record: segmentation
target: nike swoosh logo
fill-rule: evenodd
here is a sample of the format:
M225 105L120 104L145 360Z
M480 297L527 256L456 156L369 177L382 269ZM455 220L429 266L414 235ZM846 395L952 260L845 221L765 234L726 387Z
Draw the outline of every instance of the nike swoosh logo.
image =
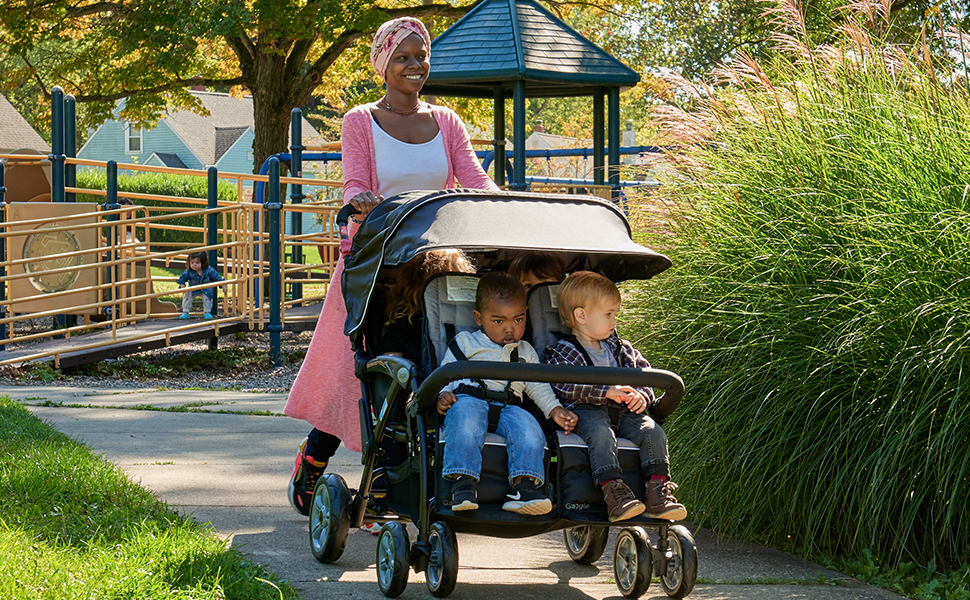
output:
M519 500L521 497L521 493L517 491L515 495L509 494L507 494L507 497L512 500Z

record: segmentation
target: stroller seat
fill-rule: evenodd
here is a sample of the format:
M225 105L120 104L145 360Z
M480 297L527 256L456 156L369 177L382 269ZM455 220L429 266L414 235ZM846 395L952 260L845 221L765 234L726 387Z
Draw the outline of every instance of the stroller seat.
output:
M539 355L541 361L546 363L545 348L556 343L565 336L571 334L571 329L562 323L558 312L557 295L560 283L547 282L537 284L529 289L527 298L529 327L527 335Z
M588 447L581 437L556 430L555 443L557 451L558 511L561 517L575 520L602 521L606 519L606 509L602 492L593 480L588 457ZM538 284L530 288L528 295L528 317L532 325L531 340L543 362L547 360L545 349L571 334L571 329L562 323L559 313L556 295L560 284L548 282ZM630 440L617 437L618 456L625 482L642 502L645 498L645 484L639 466L639 448Z
M425 332L422 361L425 372L429 373L437 367L447 350L448 343L461 331L473 331L478 328L473 314L476 293L479 276L471 274L444 273L432 277L426 284L422 300ZM505 438L491 431L486 435L483 451L482 473L478 488L478 497L481 508L475 511L475 518L497 518L505 521L521 516L501 510L508 488L508 458ZM444 514L450 514L451 481L439 476L443 457L444 441L440 426L436 454L436 497L439 510ZM547 442L546 450L548 466L549 446Z

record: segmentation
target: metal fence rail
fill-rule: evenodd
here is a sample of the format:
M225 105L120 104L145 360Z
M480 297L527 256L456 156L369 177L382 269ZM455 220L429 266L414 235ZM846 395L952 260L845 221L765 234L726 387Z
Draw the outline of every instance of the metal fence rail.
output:
M278 198L281 185L334 185L338 183L279 177L278 171L267 176L193 171L64 158L65 165L106 168L108 175L107 190L64 186L67 194L103 196L105 203L39 202L2 203L3 168L0 164L0 365L50 359L59 367L61 354L93 351L122 341L129 343L163 337L166 344L185 331L208 329L215 337L229 325L271 332L271 354L279 358L278 332L302 323L303 328L317 319L316 313L299 309L324 298L339 255L339 239L333 221L339 207L329 203L284 204ZM215 288L222 315L210 320L180 321L181 307L165 300L181 299L175 283L189 252L206 252L212 264L226 281L198 286L192 290ZM117 169L209 177L209 199L122 192L134 205L118 205ZM275 200L265 203L217 201L214 191L219 178L234 180L241 191L243 182L264 181ZM271 221L312 212L325 225L323 234L283 233ZM51 322L50 329L26 332L25 324L40 319ZM44 341L73 338L73 344L45 347ZM78 337L96 332L103 333L88 343ZM175 231L184 242L163 241ZM41 161L48 157L16 156L20 159ZM165 202L158 206L139 205L139 201ZM203 225L178 223L188 217ZM62 288L49 282L70 282ZM278 288L277 298L272 297L272 288ZM139 331L139 324L153 323Z

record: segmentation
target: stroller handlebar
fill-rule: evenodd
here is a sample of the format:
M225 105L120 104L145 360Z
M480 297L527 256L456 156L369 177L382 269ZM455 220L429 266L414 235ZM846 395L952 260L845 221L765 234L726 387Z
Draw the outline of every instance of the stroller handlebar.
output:
M418 389L415 403L410 407L411 411L424 411L434 406L439 392L444 386L452 381L471 378L507 381L528 381L544 383L569 383L599 385L625 385L666 390L655 410L665 415L671 414L678 405L684 394L684 383L677 374L664 370L555 365L476 361L457 361L439 367L428 376Z
M341 256L345 257L350 254L352 244L347 226L350 217L361 212L355 207L348 203L343 206L337 213L335 220L340 236L340 242Z
M335 221L338 226L346 226L351 216L358 214L361 212L352 205L348 203L343 206L338 212Z

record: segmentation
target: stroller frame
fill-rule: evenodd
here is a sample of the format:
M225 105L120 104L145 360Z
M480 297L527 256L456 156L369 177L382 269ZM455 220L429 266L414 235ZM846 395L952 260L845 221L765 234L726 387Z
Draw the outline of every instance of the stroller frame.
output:
M360 415L363 473L357 490L351 490L339 474L326 473L316 486L311 503L309 536L312 556L324 563L337 561L345 549L349 531L366 523L383 523L377 547L378 584L384 596L395 597L405 591L409 570L426 573L427 588L436 597L448 596L457 584L458 560L457 532L503 537L525 537L562 529L569 558L580 564L592 564L604 553L610 526L621 527L613 553L614 571L619 592L627 598L638 598L646 592L655 574L669 597L682 598L691 592L696 578L697 556L692 536L686 528L670 521L637 517L614 524L586 515L561 516L555 508L549 516L529 517L501 511L479 518L465 513L455 514L440 503L441 488L434 459L438 441L438 417L433 408L439 391L450 381L469 378L606 385L618 384L664 389L673 409L683 396L683 383L677 375L664 370L460 361L437 367L423 378L420 366L397 356L370 356L362 343L365 316L370 308L369 297L348 302L348 332L355 347L355 372L361 383ZM404 226L405 219L429 204L436 209L483 193L462 191L457 195L446 192L405 195L381 204L373 228L377 233ZM545 204L577 202L576 196L490 193L489 199L531 204L537 196ZM386 481L386 500L393 513L367 514L368 501L376 499L371 488L380 474ZM439 243L422 247L412 244L411 253L390 261L384 247L380 248L384 266L392 266L432 247L462 247L464 243ZM612 205L591 197L578 199L613 219L620 218L632 243L624 217ZM366 244L380 236L365 231L372 212L354 241L354 248L366 256ZM596 267L587 260L581 247L560 250L581 268ZM667 268L669 260L637 245L644 256L659 257L646 277ZM379 460L387 448L404 449L403 456L385 465ZM417 539L412 543L404 523L411 521L418 529ZM343 283L353 285L354 270L349 262ZM383 263L368 257L375 278ZM554 473L547 479L553 491L558 492L558 478ZM642 264L630 259L626 268L635 271ZM555 436L549 436L551 451L559 451ZM656 541L652 541L646 529L657 529ZM610 273L603 260L598 271ZM614 280L623 278L624 273L613 273ZM465 251L482 250L479 244ZM386 247L389 238L377 240ZM508 258L500 256L495 265Z

